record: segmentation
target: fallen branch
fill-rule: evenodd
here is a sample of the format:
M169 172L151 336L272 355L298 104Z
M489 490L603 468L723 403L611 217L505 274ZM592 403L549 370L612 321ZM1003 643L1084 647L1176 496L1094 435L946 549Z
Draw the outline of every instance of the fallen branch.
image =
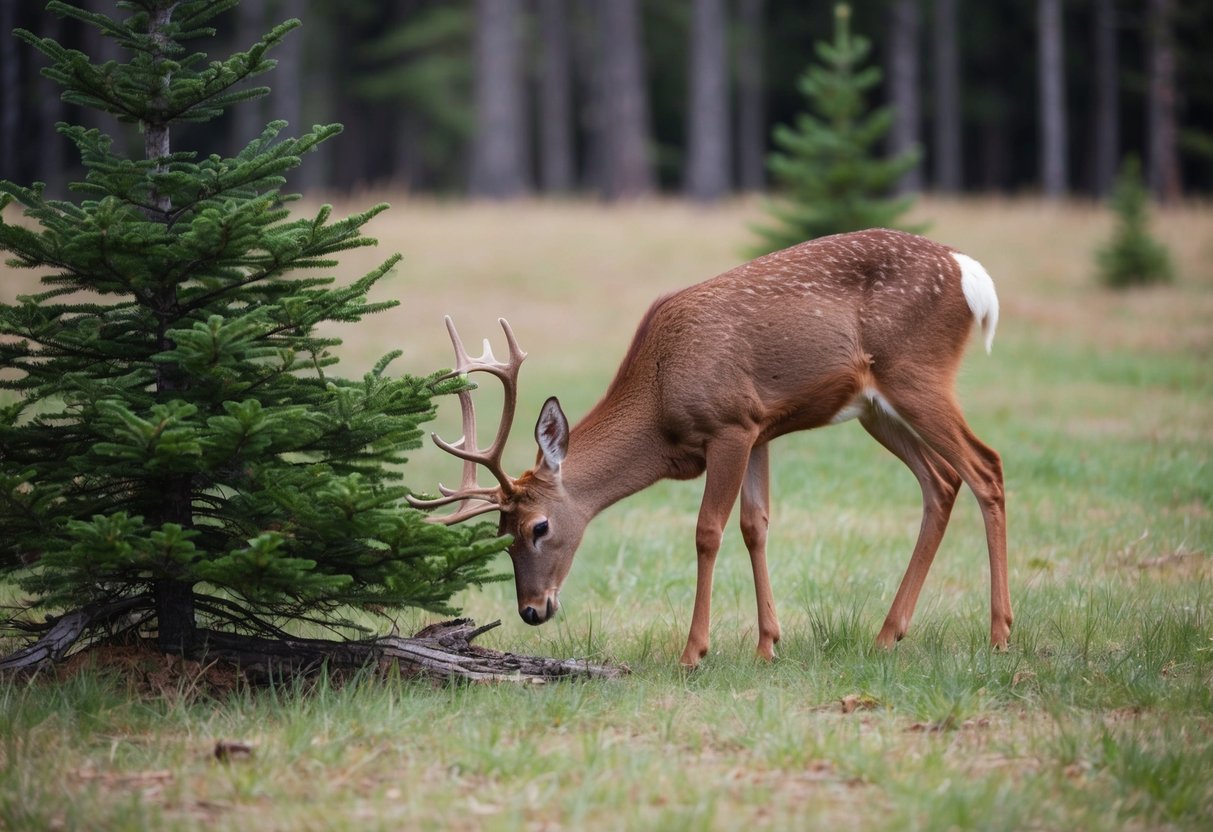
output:
M95 629L107 626L116 619L140 609L150 609L152 602L150 596L141 595L104 602L90 604L56 618L48 617L46 624L36 626L47 631L32 644L0 660L0 672L27 672L36 670L45 664L59 662L86 633Z
M526 682L537 683L566 678L617 678L628 673L627 667L595 664L580 660L563 660L517 655L470 644L476 637L500 625L500 620L479 628L472 619L457 619L427 626L412 637L389 636L367 641L345 642L317 639L271 639L214 631L204 632L206 659L219 658L239 665L246 674L270 678L316 672L323 666L339 670L395 664L405 671L448 680L460 679L478 682Z
M571 678L618 678L628 672L626 667L520 655L484 648L471 643L476 637L500 625L500 620L478 628L472 619L457 619L427 626L412 637L389 636L361 641L297 638L278 630L275 638L210 629L198 629L195 648L187 651L187 658L206 662L221 661L238 666L247 677L260 681L272 681L329 670L346 671L375 666L397 666L406 672L446 680L462 679L477 682L541 682ZM87 638L94 642L144 623L144 617L130 622L135 613L151 614L152 600L146 594L123 599L89 605L26 629L44 633L34 643L0 660L0 672L28 673L59 662Z

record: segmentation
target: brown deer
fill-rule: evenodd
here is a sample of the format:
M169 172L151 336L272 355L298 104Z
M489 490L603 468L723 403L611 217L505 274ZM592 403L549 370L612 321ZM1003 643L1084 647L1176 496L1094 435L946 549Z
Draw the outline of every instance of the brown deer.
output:
M507 388L502 420L490 448L477 448L471 395L461 394L464 437L453 445L433 436L438 446L464 460L462 486L434 500L411 500L419 508L464 503L455 513L433 519L449 525L492 510L501 512L501 532L513 536L511 547L520 616L530 625L542 624L559 610L558 594L589 521L608 506L664 478L689 479L706 472L706 485L696 528L697 584L690 633L680 662L694 667L708 651L712 574L725 523L740 493L740 526L752 564L757 599L759 656L771 659L780 634L765 557L769 507L768 443L783 434L857 419L866 430L913 471L923 491L920 536L876 644L889 648L905 634L962 481L976 494L984 519L991 573L991 642L1005 649L1013 620L1007 576L1003 478L1000 457L969 430L955 396L954 381L973 322L979 323L989 352L1000 310L993 282L977 261L925 238L892 230L870 230L817 239L760 258L656 301L643 318L617 374L600 402L572 430L555 397L544 403L534 432L539 448L536 467L512 479L499 463L515 410L518 366L526 356L503 319L510 360L498 362L486 339L484 355L472 360L447 317L457 359L454 375L480 371L496 374ZM478 463L495 475L498 486L476 485Z

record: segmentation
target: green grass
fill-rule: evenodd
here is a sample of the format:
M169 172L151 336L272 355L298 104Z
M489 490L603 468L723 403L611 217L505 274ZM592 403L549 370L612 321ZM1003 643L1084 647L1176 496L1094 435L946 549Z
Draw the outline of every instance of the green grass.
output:
M1017 620L1007 654L988 650L988 571L979 512L967 491L959 501L907 638L888 654L871 647L918 531L919 493L910 473L854 425L784 438L774 447L770 564L784 635L774 665L755 661L756 624L749 563L736 528L729 529L717 568L711 652L695 673L678 669L694 592L693 528L702 482L663 483L610 509L592 524L551 625L529 629L517 618L508 581L456 599L474 618L505 620L482 643L519 652L625 661L633 671L624 681L524 687L442 686L374 676L274 690L225 689L200 669L171 673L149 659L73 668L58 681L0 682L0 828L473 829L769 828L964 829L1206 829L1213 820L1213 533L1213 241L1209 209L1172 211L1157 230L1176 255L1176 285L1114 295L1093 288L1091 252L1111 226L1092 209L1020 203L934 203L922 206L936 236L983 260L998 284L1004 314L992 357L972 348L959 385L973 429L1004 456L1008 494L1011 585ZM509 467L520 469L533 460L529 425L544 397L556 392L574 419L600 396L643 308L658 293L717 272L735 262L758 206L742 204L707 212L668 203L617 209L589 205L465 206L405 203L376 229L386 250L404 250L407 264L391 289L406 305L345 335L353 372L396 345L418 371L450 363L440 316L454 312L467 341L494 334L495 315L509 317L530 355ZM407 473L420 488L456 472L450 461L428 447L415 453ZM252 758L219 762L212 752L220 739L252 743ZM457 408L447 404L438 430L457 436ZM427 618L406 613L400 629L418 628Z

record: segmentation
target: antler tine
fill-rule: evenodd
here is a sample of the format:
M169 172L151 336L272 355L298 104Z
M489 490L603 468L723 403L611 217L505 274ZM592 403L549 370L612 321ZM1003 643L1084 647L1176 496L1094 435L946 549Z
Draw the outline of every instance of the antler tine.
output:
M435 508L464 500L475 499L495 502L491 498L496 496L497 489L490 487L483 488L475 487L468 489L450 489L439 483L439 490L444 496L438 498L426 499L417 498L410 495L406 498L414 508Z
M507 320L499 317L498 322L501 326L505 335L510 353L510 360L514 363L519 364L527 357L527 353L521 349L513 332Z
M500 505L494 502L483 502L478 500L469 503L459 510L449 515L439 516L432 516L426 519L430 522L443 525L453 525L476 516L501 509Z
M452 317L448 316L444 316L444 322L453 345L456 356L456 363L455 372L458 373L464 372L467 366L471 362L470 358L454 325Z
M499 318L498 322L501 326L505 335L509 352L509 359L506 363L495 362L495 366L500 367L500 372L492 371L501 381L505 389L501 421L495 438L488 452L495 455L497 470L490 468L496 476L500 467L500 457L512 426L516 410L517 400L517 379L520 366L528 355L520 347L509 323L503 318ZM486 356L491 354L486 340Z
M496 376L504 382L516 380L519 366L528 354L521 349L509 323L503 317L497 320L504 331L510 356L504 362L497 359L493 353L491 344L488 338L483 340L483 351L481 356L474 358L468 356L461 342L456 343L456 353L460 363L454 372L461 373L476 371L484 371ZM448 329L452 334L452 340L457 341L458 336L448 315L447 320Z
M459 443L463 448L476 448L476 425L474 409L470 391L464 390L457 394L460 403L463 433ZM466 375L470 360L450 317L446 316L446 323L454 346L459 373ZM462 472L460 490L465 491L478 487L475 461L465 459ZM431 435L436 444L439 440L435 433Z
M493 355L490 342L485 338L483 354L475 359L469 356L450 316L446 316L445 323L455 351L456 365L451 375L464 375L479 371L490 373L502 381L505 393L500 424L493 443L483 450L477 446L475 412L470 390L457 393L460 401L464 435L454 443L447 442L435 434L430 436L438 447L464 461L460 488L451 489L438 485L443 497L430 500L409 498L410 505L420 508L431 508L465 500L475 501L449 516L431 518L435 522L450 524L502 507L499 500L511 496L515 481L502 469L501 458L512 424L517 404L517 380L520 364L528 356L520 347L507 321L499 319L507 340L509 359L503 363ZM476 474L476 465L483 465L498 481L500 489L478 486Z

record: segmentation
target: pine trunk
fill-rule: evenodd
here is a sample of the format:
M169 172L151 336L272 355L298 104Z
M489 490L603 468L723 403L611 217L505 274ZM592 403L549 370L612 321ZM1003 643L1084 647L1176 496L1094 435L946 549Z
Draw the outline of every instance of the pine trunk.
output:
M526 112L520 50L519 29L520 6L518 0L478 0L476 7L475 64L475 99L476 127L473 141L469 188L471 196L505 199L521 196L530 188L527 171Z
M539 20L542 43L542 69L539 88L540 158L539 172L543 189L549 193L563 193L572 190L574 181L573 147L571 113L571 67L567 0L539 0Z
M192 585L166 576L153 582L153 593L157 616L159 646L166 652L180 653L191 649L196 639L196 623ZM174 523L188 529L193 525L191 476L179 474L165 478L161 485L161 514L148 520L154 524ZM166 332L173 323L178 304L175 286L170 283L153 296L153 311L158 319L158 347L161 352L172 349L174 345ZM168 158L171 149L170 130L167 122L142 124L144 139L144 156L148 161ZM170 363L157 363L156 378L156 395L163 401L182 387L179 375ZM168 222L172 207L169 197L152 190L148 215L155 222ZM154 43L159 32L171 20L172 8L160 8L153 13L149 22L149 35Z
M641 40L641 25L637 0L601 0L596 4L598 37L597 52L600 67L598 87L601 97L598 128L602 131L602 194L608 200L642 197L654 190L654 176L649 154L650 137Z
M352 25L335 26L336 31L323 39L320 61L325 65L321 83L328 97L326 111L335 115L335 120L344 126L342 147L325 146L321 164L324 169L323 187L346 190L365 187L368 182L369 155L366 150L367 139L375 130L375 119L366 102L349 94L348 89L357 77L357 70L348 57L358 50L358 33ZM301 177L301 188L317 184L310 177ZM306 186L302 183L302 178L308 179ZM302 171L307 171L310 166L303 166ZM315 86L316 95L322 94Z
M896 158L920 146L920 67L918 45L919 41L920 17L918 0L895 0L891 7L889 53L889 102L894 110L893 125L889 135L889 155ZM903 175L896 188L898 193L914 193L922 189L922 167L920 162Z
M1038 0L1037 8L1038 38L1038 74L1040 119L1041 183L1044 194L1050 198L1060 198L1065 194L1068 182L1067 159L1067 141L1063 33L1060 0Z
M604 63L597 54L600 39L597 32L599 16L595 0L574 0L571 30L573 46L573 63L576 81L577 125L584 138L584 153L578 176L579 185L586 190L601 193L605 191L606 145L604 75Z
M1090 180L1093 193L1103 198L1110 194L1115 183L1119 161L1119 117L1116 14L1112 0L1094 0L1093 62L1094 105L1091 126L1092 135L1091 174Z
M278 63L274 73L273 95L268 98L271 119L288 121L290 133L296 135L303 131L303 91L306 82L303 76L303 62L304 28L289 34L274 52ZM283 19L301 19L305 17L307 0L282 0L278 8L278 18ZM257 129L257 133L265 126L261 124Z
M20 74L19 51L8 44L0 52L0 87L5 93L0 99L0 177L7 179L16 179L19 165L17 153L21 116ZM16 3L4 2L0 4L0 36L7 38L15 27Z
M113 138L115 147L134 149L127 141L129 134L127 127L109 112L84 106L79 112L80 123L99 130ZM103 64L109 61L118 61L122 59L122 54L120 49L111 38L103 36L97 29L91 26L84 26L82 33L83 48L94 64ZM86 0L75 5L81 5L90 12L110 16L114 16L115 8L114 0ZM3 36L7 38L10 32L4 32ZM6 43L5 48L11 46Z
M231 111L229 144L233 154L240 151L262 131L265 125L262 111L263 99L254 99L235 105ZM267 19L266 13L265 0L244 0L236 7L235 38L240 48L246 48L260 37ZM256 81L246 81L241 87L253 86Z
M765 121L763 55L763 36L764 0L741 0L739 7L739 44L737 54L738 91L737 102L738 171L740 188L745 191L761 191L765 185Z
M963 161L962 153L960 76L957 29L957 0L935 0L933 38L935 42L934 71L935 108L934 115L934 185L939 193L956 193L962 190Z
M688 158L685 179L686 195L697 202L713 202L724 196L730 188L729 86L726 35L725 0L694 0L691 36L690 97L687 124L687 140Z
M1149 0L1148 11L1149 61L1148 76L1147 174L1151 191L1161 203L1173 202L1181 196L1180 170L1178 151L1178 129L1176 117L1176 59L1171 30L1172 0Z
M39 144L36 158L37 180L47 183L47 194L63 199L68 166L64 160L66 143L64 137L59 134L55 125L64 119L64 105L60 96L60 89L54 81L41 75L37 83L38 105L38 125L36 129L36 140ZM56 15L44 15L39 23L39 35L59 42L63 28L62 21Z

